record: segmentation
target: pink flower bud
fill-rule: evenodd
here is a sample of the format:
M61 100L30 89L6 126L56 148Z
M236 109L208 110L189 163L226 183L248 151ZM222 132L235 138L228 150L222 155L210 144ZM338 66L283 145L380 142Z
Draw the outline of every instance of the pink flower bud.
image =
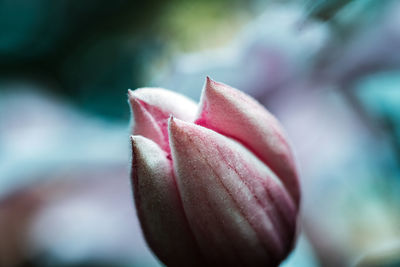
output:
M296 224L299 206L299 185L293 158L285 136L277 120L252 98L237 90L207 78L199 110L196 104L181 95L162 89L147 88L129 92L129 97L134 117L132 144L133 153L132 168L132 180L136 207L145 237L150 247L163 263L169 266L274 266L279 264L292 249L296 235Z

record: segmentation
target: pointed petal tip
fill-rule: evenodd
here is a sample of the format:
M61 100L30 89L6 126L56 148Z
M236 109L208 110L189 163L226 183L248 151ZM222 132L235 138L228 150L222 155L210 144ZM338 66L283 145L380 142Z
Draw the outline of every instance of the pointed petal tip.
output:
M134 90L130 89L128 89L128 100L132 107L134 105L138 105L143 106L143 103L147 103L146 99L146 95L150 94L157 88L138 88ZM147 90L142 90L145 89Z
M130 136L131 146L131 151L133 159L131 160L136 160L137 157L139 157L140 149L138 145L138 143L137 136L133 135Z
M169 120L168 127L170 142L174 140L178 140L179 138L183 138L184 135L181 134L185 134L189 128L188 128L192 124L178 119L172 116L171 116Z
M135 100L139 102L143 101L146 102L147 96L156 93L157 91L164 90L166 89L151 87L145 87L143 88L139 88L132 90L133 89L128 89L128 98L131 100Z
M208 76L206 76L206 80L201 94L200 104L201 108L198 111L197 118L201 116L202 109L204 109L206 104L205 103L210 96L218 92L222 84L218 82L217 82Z
M206 76L205 88L206 90L209 89L213 88L215 86L216 82L217 81L215 81L211 78L209 77L211 76Z
M138 135L130 135L130 139L132 148L132 152L135 154L136 154L139 144L137 143L140 143L140 138L144 138Z
M139 135L131 135L130 138L131 142L132 150L131 150L133 158L137 160L143 160L147 162L151 159L150 158L155 156L151 153L155 152L154 153L161 156L160 151L162 151L160 146L152 140L143 136ZM153 155L149 158L149 155Z
M176 119L172 114L171 114L168 120L168 131L170 136L170 133L171 127L175 127Z
M221 83L216 81L209 76L207 74L206 79L206 85L213 86L217 86L221 84L223 83Z
M144 137L140 135L130 135L131 144L137 146L138 142L139 144L143 138L144 140Z
M128 89L128 93L127 93L129 101L134 100L132 99L137 99L137 97L135 91L137 90Z
M128 89L128 102L131 108L131 109L136 106L136 107L141 106L141 104L136 95L134 90Z
M187 125L192 123L179 119L176 117L172 115L171 115L169 119L169 124L171 124L171 126L176 127L182 127L183 125Z
M207 93L205 94L216 93L227 93L229 92L225 89L233 89L232 87L220 82L214 80L207 76L203 92Z
M140 149L143 145L148 143L152 143L157 144L154 141L141 135L130 135L131 145L132 143L132 148L136 149Z
M177 119L172 115L171 114L168 120L168 126L169 134L171 134L171 130L176 128L177 126L176 127L176 122L180 120L178 119Z

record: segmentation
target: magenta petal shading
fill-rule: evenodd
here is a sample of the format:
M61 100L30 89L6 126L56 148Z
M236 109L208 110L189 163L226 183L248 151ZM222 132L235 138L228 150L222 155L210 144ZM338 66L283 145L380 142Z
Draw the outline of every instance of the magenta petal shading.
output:
M203 261L196 243L190 229L185 216L173 173L171 161L167 157L167 153L162 150L156 143L142 136L131 136L133 157L132 168L132 180L136 207L137 211L145 237L149 245L162 261L170 266L189 266L188 263L192 266L202 266Z
M283 184L267 166L245 147L239 143L216 132L194 124L171 118L169 124L169 131L172 159L177 182L184 210L190 227L202 253L210 264L216 266L275 266L288 254L293 245L295 235L297 212L296 205Z
M288 144L287 139L283 130L276 118L270 113L254 99L238 90L224 84L216 82L207 77L207 78L201 101L201 106L197 117L196 124L206 127L238 141L248 148L273 170L286 187L298 207L300 199L299 183L292 153Z
M129 100L133 116L133 134L147 137L155 142L164 150L168 152L169 150L167 128L168 119L172 115L183 120L190 121L194 120L198 105L191 100L181 95L165 89L157 88L141 88L133 91L129 89L128 94Z

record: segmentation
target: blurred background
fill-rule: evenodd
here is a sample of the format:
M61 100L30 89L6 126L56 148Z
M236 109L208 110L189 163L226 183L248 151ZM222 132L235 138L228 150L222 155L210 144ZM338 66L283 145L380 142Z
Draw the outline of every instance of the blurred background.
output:
M245 91L266 106L285 126L298 159L303 193L300 236L296 248L282 266L400 266L400 2L395 0L286 0L282 1L242 0L166 1L88 0L84 1L50 0L0 0L0 266L161 266L144 242L134 209L129 178L130 159L129 132L130 111L127 102L127 90L147 86L166 87L198 101L206 75Z

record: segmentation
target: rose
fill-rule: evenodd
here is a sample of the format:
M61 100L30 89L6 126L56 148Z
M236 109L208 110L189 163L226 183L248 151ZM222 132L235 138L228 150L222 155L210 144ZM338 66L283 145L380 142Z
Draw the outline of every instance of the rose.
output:
M144 235L150 247L163 263L170 266L271 266L278 265L292 249L296 235L296 225L300 199L298 179L292 154L280 124L268 111L252 98L237 90L207 78L199 107L195 103L181 95L163 89L146 88L129 91L129 99L134 118L133 123L132 149L133 153L132 166L132 179L135 202Z

